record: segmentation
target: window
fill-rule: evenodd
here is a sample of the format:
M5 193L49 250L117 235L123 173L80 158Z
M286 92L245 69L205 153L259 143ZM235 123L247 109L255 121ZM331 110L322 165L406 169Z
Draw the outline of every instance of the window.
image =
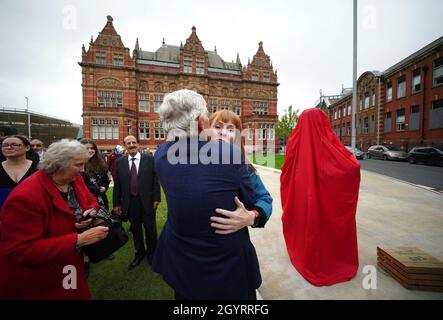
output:
M205 72L205 58L203 57L197 57L196 60L196 74L198 74L203 75Z
M248 140L252 140L253 138L253 133L252 124L250 123L248 123Z
M121 54L114 54L113 57L113 62L114 66L123 66L124 64L124 56Z
M399 99L406 96L406 77L404 76L402 76L398 78L397 93L397 99Z
M221 110L229 110L229 100L222 99L221 102Z
M365 117L363 123L363 134L368 134L369 128L369 126L368 117Z
M343 117L347 116L346 115L346 106L343 106Z
M433 129L442 128L443 128L443 99L439 99L441 100L437 100L433 101L429 115L429 128Z
M150 140L150 123L148 122L140 121L139 124L139 140Z
M268 104L267 102L253 101L253 113L259 115L267 115L268 113Z
M163 101L163 95L155 95L154 98L154 112L159 112L159 108Z
M209 99L209 110L212 114L213 113L217 112L218 102L216 98L213 98Z
M386 112L385 116L384 131L386 133L387 133L391 132L392 120L392 113L390 112Z
M132 124L131 120L128 119L127 122L127 135L131 135L132 133Z
M348 107L348 115L351 115L352 111L351 108L351 104L349 104Z
M433 72L433 84L434 86L438 85L443 84L443 57L440 57L440 58L434 61Z
M361 95L359 98L359 110L361 111L363 107L363 99Z
M252 80L257 81L259 80L259 77L258 72L253 72L252 75Z
M421 89L421 69L419 68L415 70L414 70L412 74L412 94L419 92Z
M184 56L184 72L187 73L192 73L192 56Z
M106 53L102 52L96 52L95 56L96 64L106 64Z
M274 137L274 129L273 125L267 124L258 124L258 128L256 134L258 135L257 139L260 140L273 139Z
M268 134L267 139L269 140L273 140L275 137L275 130L274 125L270 124L272 125L268 125Z
M240 116L241 114L241 101L239 100L234 100L233 103L233 112Z
M419 105L413 105L410 110L409 119L408 131L410 131L419 130L420 126L420 120Z
M370 108L369 107L369 92L366 92L364 96L365 96L364 101L364 109Z
M334 109L334 120L337 120L338 112L337 114L337 109Z
M404 131L405 129L405 109L403 108L397 110L396 128L397 132Z
M372 94L372 102L371 106L374 107L375 105L375 100L376 96L375 95L375 91L373 91Z
M415 106L411 106L411 114L414 113L418 113L419 111L419 105L413 105Z
M432 110L439 109L443 108L443 99L439 99L441 100L437 100L433 101L432 106Z
M349 136L351 135L351 123L349 122L347 122L346 131L346 135Z
M122 107L122 92L101 91L98 91L98 107L101 108L113 108Z
M161 140L165 138L164 131L163 127L162 127L161 123L157 122L155 122L154 125L154 139L157 140Z
M116 119L92 119L92 138L95 140L119 140L119 121Z
M270 77L269 72L264 72L263 75L263 79L265 82L269 82L270 81Z
M386 96L387 94L386 98L388 102L391 101L392 101L392 82L388 82L387 85L387 92Z
M149 112L150 110L150 100L149 95L139 95L138 98L139 111L142 112Z

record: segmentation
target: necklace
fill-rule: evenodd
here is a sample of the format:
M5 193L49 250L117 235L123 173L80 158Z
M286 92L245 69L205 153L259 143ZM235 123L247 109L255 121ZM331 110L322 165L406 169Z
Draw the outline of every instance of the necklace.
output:
M55 186L59 191L60 193L65 194L67 195L69 191L69 184L61 184L57 183L51 176L51 179L53 182ZM65 189L62 187L66 186L67 191L62 190Z

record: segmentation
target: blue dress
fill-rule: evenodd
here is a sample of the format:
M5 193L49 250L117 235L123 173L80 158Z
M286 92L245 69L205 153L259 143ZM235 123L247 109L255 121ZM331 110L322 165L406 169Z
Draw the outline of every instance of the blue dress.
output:
M198 155L206 152L214 160L221 162L226 160L226 154L231 162L241 151L236 146L218 141L205 142L189 139L187 141L169 142L161 145L155 154L155 168L164 191L168 206L168 217L159 239L153 263L153 271L161 274L166 282L179 294L189 299L247 299L261 283L261 278L258 261L254 247L250 240L247 227L228 235L215 234L215 229L210 226L210 217L216 215L215 208L235 210L234 196L238 196L248 209L253 209L255 201L255 196L250 175L244 163L230 164L209 164ZM181 158L181 163L175 163L174 154L178 155L179 149L187 151Z

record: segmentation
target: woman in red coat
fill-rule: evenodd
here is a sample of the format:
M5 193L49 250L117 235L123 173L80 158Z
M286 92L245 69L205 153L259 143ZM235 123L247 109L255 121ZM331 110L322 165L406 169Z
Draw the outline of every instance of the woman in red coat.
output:
M302 113L295 129L288 140L285 161L282 168L281 181L281 196L283 212L282 219L284 235L289 256L292 263L302 276L311 283L318 286L334 284L352 279L358 270L358 259L356 225L355 217L360 181L360 165L351 152L345 148L331 128L329 120L324 112L319 109L308 109Z
M40 170L24 181L11 192L0 213L0 299L91 299L84 272L82 246L94 243L106 237L109 228L95 227L78 234L78 231L86 226L91 219L77 224L79 218L98 209L97 202L88 190L80 174L84 171L84 165L88 158L88 153L84 145L74 140L64 139L49 146L40 165Z

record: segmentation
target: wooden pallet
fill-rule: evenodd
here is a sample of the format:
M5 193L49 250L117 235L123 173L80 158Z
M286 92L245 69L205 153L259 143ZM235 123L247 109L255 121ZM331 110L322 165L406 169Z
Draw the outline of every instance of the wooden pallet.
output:
M412 290L432 291L443 292L443 286L422 285L418 284L410 284L405 281L404 278L400 277L398 272L397 272L391 267L380 262L378 262L378 265L391 275L394 279L407 289Z
M403 272L407 274L422 274L443 275L443 263L439 260L425 252L415 247L401 247L389 249L383 249L377 246L377 255L382 257L390 263L397 266Z
M443 292L443 263L434 257L419 249L414 247L402 247L391 249L382 249L377 246L377 259L378 265L391 275L398 282L407 289L433 291Z

